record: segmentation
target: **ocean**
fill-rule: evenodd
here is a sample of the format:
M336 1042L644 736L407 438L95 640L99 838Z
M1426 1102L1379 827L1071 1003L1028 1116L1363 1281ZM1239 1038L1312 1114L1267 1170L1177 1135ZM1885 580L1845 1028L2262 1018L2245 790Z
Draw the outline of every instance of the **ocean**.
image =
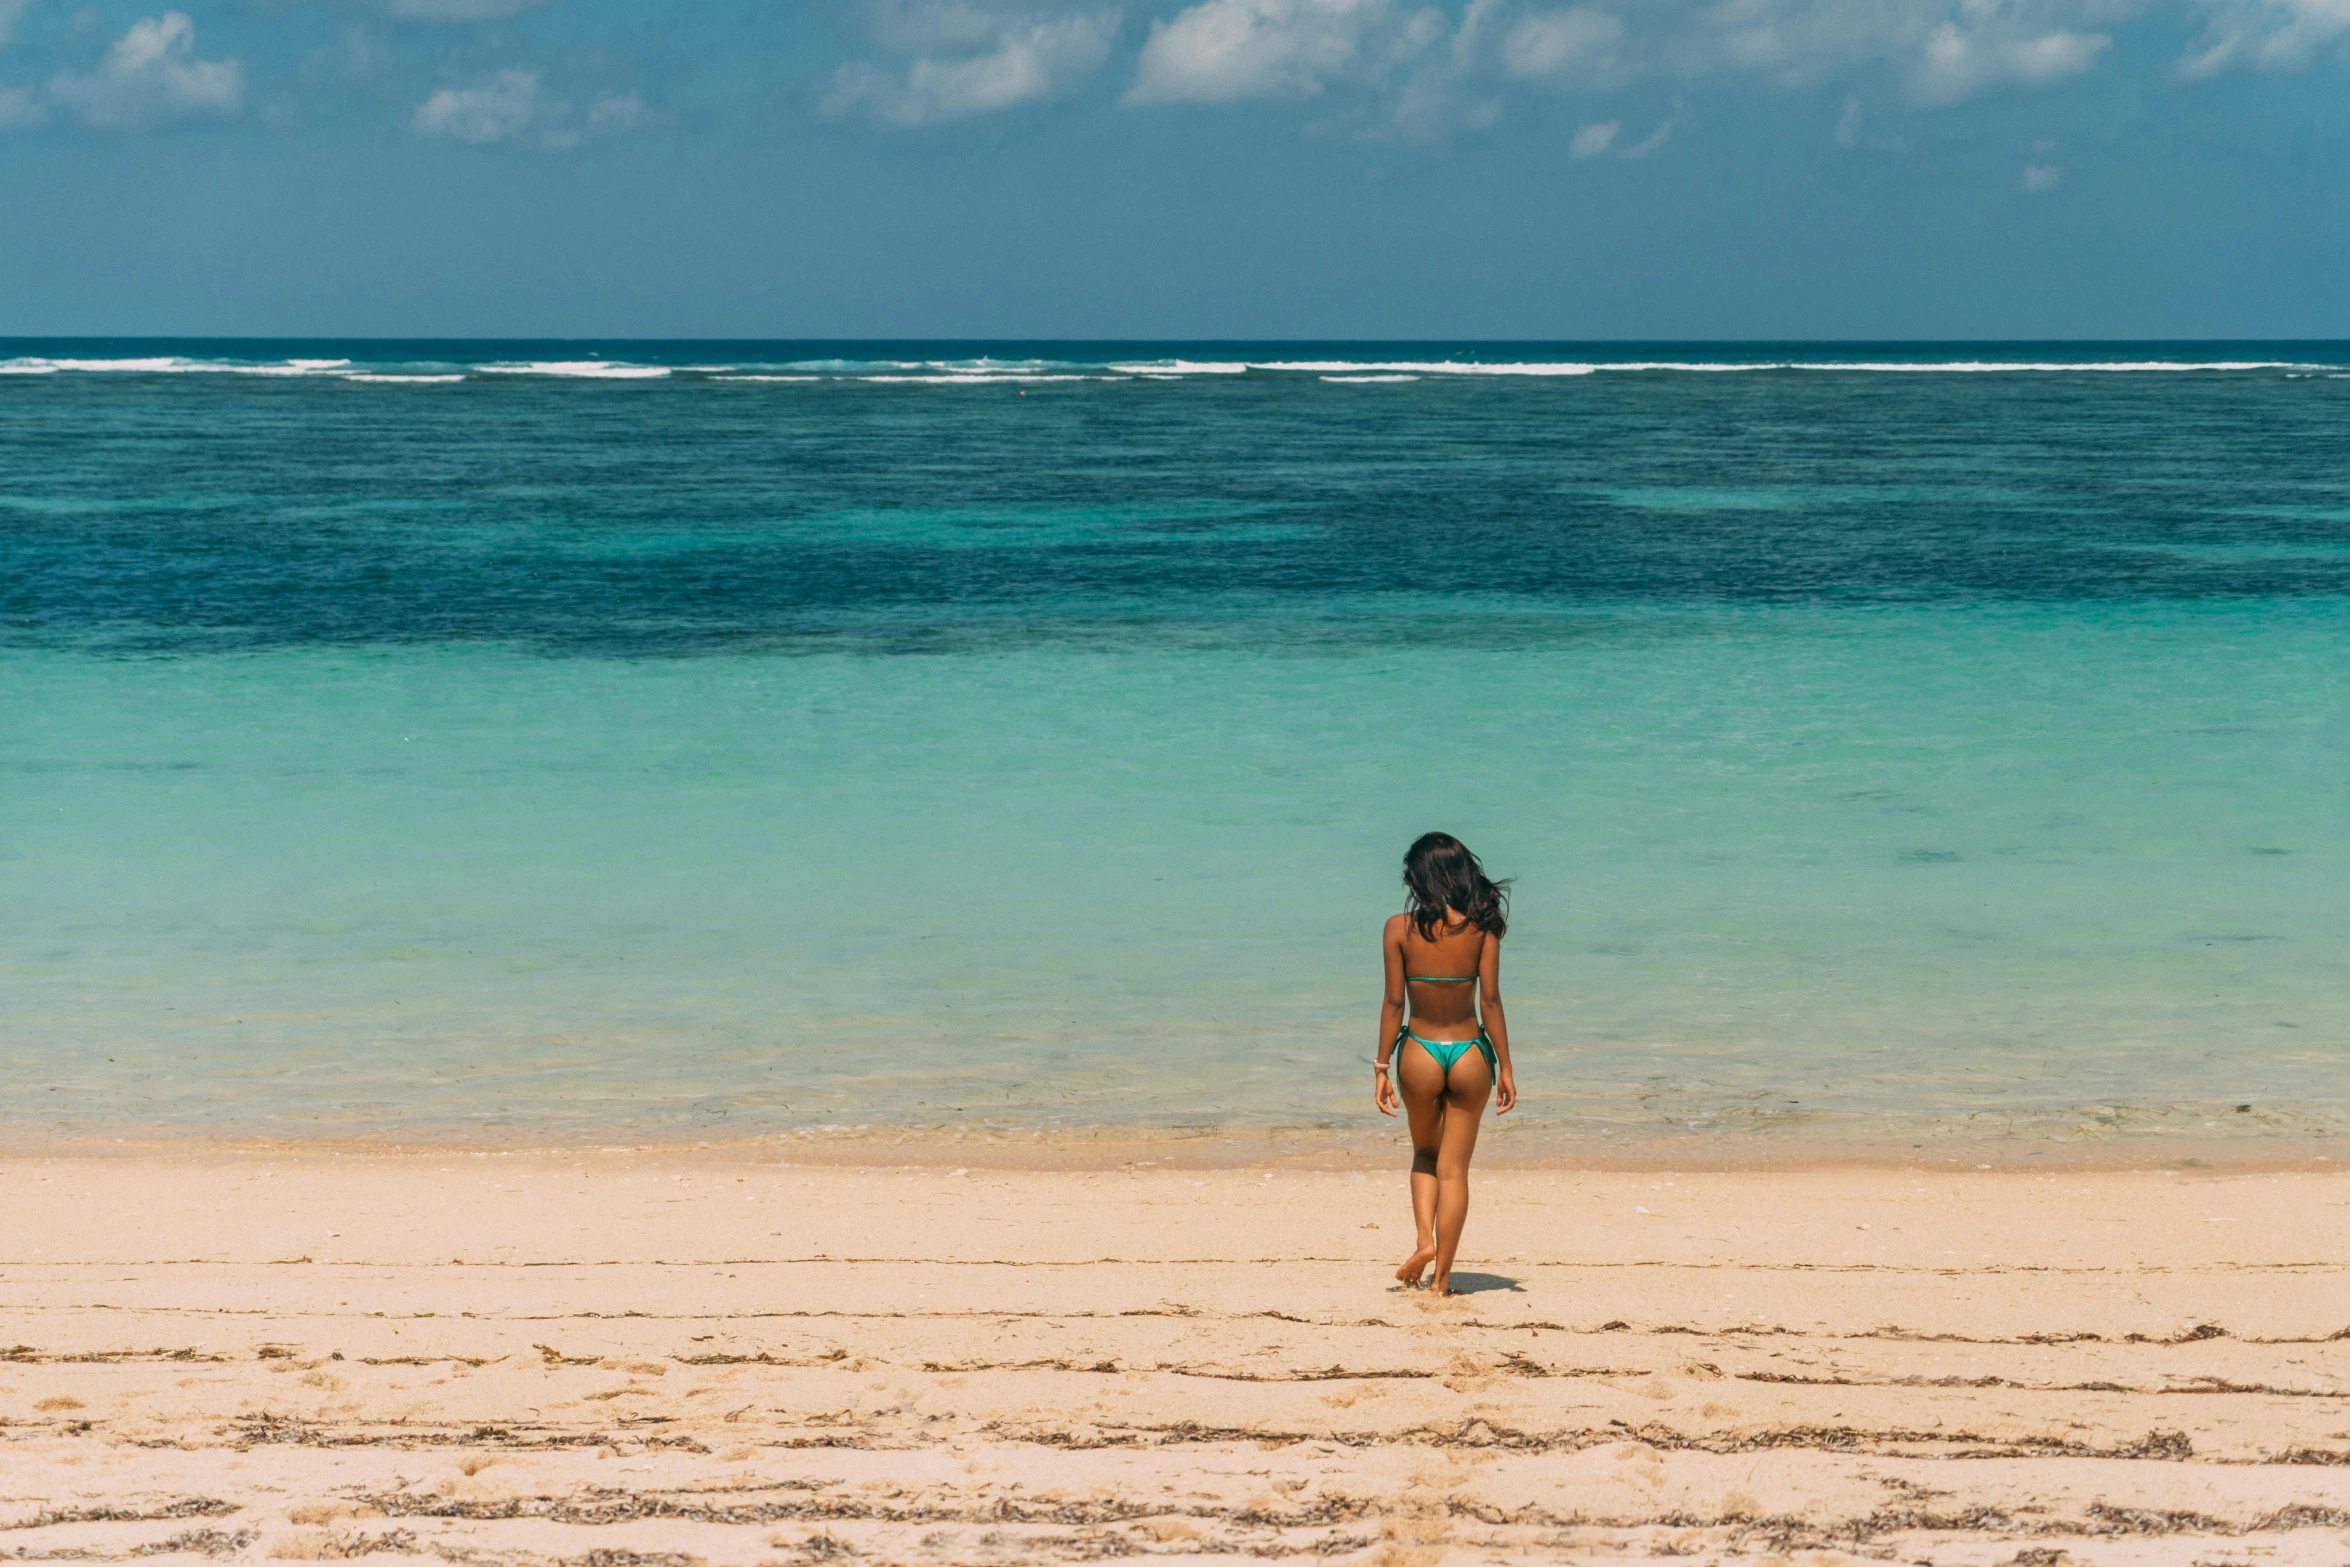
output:
M1383 920L1411 837L1452 830L1517 884L1503 973L1524 1104L1488 1136L1522 1150L2028 1147L2167 1157L2194 1146L2330 1148L2350 1108L2350 345L303 342L0 341L0 1117L17 1141L206 1137L561 1146L844 1136L1273 1138L1297 1146L1394 1135L1368 1106Z

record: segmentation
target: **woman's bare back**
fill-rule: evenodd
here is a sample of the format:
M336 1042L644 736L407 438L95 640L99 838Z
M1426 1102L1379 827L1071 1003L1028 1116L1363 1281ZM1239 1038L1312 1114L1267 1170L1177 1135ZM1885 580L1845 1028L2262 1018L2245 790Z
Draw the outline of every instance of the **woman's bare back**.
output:
M1401 947L1410 999L1410 1018L1432 1037L1453 1038L1475 1037L1478 1027L1477 994L1485 946L1491 937L1468 921L1457 917L1433 928L1433 939L1423 939L1408 915L1398 914L1389 921L1389 934Z

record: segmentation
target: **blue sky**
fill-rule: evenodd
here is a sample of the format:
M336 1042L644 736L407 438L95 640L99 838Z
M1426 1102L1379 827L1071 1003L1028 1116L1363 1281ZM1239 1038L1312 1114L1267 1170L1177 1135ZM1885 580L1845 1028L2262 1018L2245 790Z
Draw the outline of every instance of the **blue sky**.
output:
M723 0L686 5L567 0L0 0L0 333L1510 337L2350 336L2350 0Z

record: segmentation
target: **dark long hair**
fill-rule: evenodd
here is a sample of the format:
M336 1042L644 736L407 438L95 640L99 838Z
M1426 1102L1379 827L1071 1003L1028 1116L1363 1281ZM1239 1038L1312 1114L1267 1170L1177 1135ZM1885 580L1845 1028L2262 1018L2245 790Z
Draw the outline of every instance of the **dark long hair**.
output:
M1487 877L1477 856L1453 835L1432 831L1415 840L1404 857L1403 881L1410 900L1409 914L1422 940L1433 940L1434 927L1446 917L1447 907L1465 917L1471 924L1497 938L1506 934L1510 880L1495 881Z

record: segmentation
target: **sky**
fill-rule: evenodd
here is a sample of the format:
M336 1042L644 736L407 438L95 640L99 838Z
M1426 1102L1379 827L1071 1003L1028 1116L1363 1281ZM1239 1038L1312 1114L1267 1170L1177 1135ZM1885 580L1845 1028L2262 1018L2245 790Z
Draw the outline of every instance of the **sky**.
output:
M1518 339L2350 337L2350 0L478 0L0 0L0 334Z

